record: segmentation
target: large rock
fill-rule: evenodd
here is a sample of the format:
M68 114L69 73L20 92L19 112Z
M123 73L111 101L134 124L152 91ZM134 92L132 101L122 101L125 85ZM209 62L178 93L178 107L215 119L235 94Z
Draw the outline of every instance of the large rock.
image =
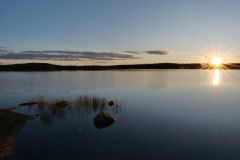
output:
M9 109L0 109L0 160L5 159L13 153L13 146L15 142L15 138L17 135L17 134L25 124L28 119L32 119L31 118L30 116L26 116L19 113L14 112Z
M117 120L108 113L106 112L100 112L94 119L94 123L95 127L100 129L103 128L107 127L113 124L113 123Z

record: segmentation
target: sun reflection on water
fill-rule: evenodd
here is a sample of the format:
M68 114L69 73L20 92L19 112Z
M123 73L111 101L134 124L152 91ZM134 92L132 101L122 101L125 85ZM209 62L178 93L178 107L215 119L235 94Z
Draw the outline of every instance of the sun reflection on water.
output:
M220 85L220 73L219 69L215 69L213 72L213 76L212 83L213 86L217 86Z

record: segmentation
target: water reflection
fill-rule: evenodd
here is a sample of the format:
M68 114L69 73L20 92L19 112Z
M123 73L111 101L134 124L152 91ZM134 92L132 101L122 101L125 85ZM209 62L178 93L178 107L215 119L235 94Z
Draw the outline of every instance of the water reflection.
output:
M213 86L216 86L220 85L220 71L217 69L216 68L213 72L213 76L212 83Z

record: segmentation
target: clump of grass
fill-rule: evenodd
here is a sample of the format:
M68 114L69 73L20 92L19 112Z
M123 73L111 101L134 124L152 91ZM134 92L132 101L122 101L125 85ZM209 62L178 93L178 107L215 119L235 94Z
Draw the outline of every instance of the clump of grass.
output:
M58 99L53 101L52 101L50 105L51 109L52 109L52 113L56 113L60 111L62 109L68 106L69 106L70 102L64 99Z
M41 108L39 105L40 119L46 124L48 124L58 118L60 118L64 116L64 108L70 106L70 101L65 99L54 99L56 100L46 101L44 100L43 106Z
M63 108L67 107L70 103L69 101L62 99L58 99L56 100L52 102L51 101L51 106L54 107L59 108Z
M86 96L81 96L77 99L76 103L76 107L85 107L89 109L97 110L98 109L102 109L106 107L107 103L107 99L105 98L100 97L96 96L88 96L84 95Z
M89 96L83 95L85 96L80 96L74 103L75 109L82 109L82 108L88 111L95 111L93 112L99 111L103 111L107 109L112 109L118 112L119 106L120 105L118 99L110 100L104 97L96 96Z
M37 98L38 105L43 106L46 104L46 99L45 101L44 97L40 96Z

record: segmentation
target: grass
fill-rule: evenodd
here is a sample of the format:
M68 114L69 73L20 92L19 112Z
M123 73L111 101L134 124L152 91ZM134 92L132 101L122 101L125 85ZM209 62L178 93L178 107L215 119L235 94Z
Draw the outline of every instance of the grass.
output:
M119 110L119 106L120 104L118 100L108 100L108 99L104 97L96 96L82 95L84 96L80 96L74 100L69 99L65 98L51 99L47 99L42 96L40 96L25 103L26 104L33 102L37 103L33 105L25 105L31 109L31 108L36 111L38 112L34 115L39 115L40 119L46 124L50 124L49 123L54 121L55 119L64 117L67 111L70 110L81 113L88 113L102 111L109 109L113 110L116 114ZM109 105L110 101L114 102L114 105Z

